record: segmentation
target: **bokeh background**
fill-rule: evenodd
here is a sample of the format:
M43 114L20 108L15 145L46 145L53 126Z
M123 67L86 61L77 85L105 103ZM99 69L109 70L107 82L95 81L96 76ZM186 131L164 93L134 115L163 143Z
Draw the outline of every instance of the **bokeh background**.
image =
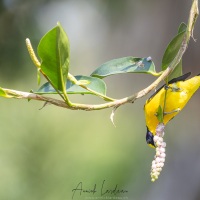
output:
M165 140L167 144L167 154L165 167L156 183L150 182L150 169L155 151L146 145L145 136L146 131L143 107L146 97L140 99L133 104L123 106L118 109L115 115L116 129L109 119L111 109L90 112L80 111L72 111L49 105L39 111L43 105L41 102L0 98L0 200L65 200L72 199L72 191L81 181L83 189L93 189L95 184L97 192L93 194L75 192L74 199L115 199L152 200L169 199L196 200L200 199L200 92L198 91L185 108L166 128ZM167 45L176 33L180 23L187 21L192 0L92 0L68 0L64 1L56 0L0 0L0 86L25 91L36 90L38 87L36 77L36 70L30 59L25 46L25 38L30 38L35 49L37 48L40 38L60 21L70 39L71 53L71 61L70 72L75 75L79 74L88 75L101 64L111 59L128 56L144 57L151 56L159 72L162 56ZM149 75L128 74L105 78L108 88L107 95L117 98L122 98L140 90L150 84L155 78ZM197 42L191 40L187 51L183 59L184 72L192 71L193 75L200 73L199 53L200 49L200 22L198 18L194 34ZM119 189L127 190L127 193L114 195L110 194L101 195L101 187L105 179L104 189L114 189L117 184ZM75 102L103 103L95 97L82 96L69 96Z

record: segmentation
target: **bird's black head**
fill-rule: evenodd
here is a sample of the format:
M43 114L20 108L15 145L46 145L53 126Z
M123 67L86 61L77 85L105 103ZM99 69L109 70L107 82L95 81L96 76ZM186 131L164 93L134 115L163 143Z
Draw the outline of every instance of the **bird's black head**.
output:
M148 128L147 126L146 140L147 143L150 147L155 148L155 144L153 138L154 138L154 134L153 136L152 132L150 132Z

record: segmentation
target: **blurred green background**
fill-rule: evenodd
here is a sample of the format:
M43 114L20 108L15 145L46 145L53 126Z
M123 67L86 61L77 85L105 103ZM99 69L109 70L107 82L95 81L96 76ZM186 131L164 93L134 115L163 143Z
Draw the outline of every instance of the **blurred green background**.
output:
M49 105L39 110L43 106L41 102L0 98L0 200L65 200L72 199L73 191L81 181L83 189L93 189L95 184L97 192L93 194L75 192L74 199L115 199L152 200L169 199L196 200L200 199L200 141L199 133L200 127L200 92L198 91L186 107L166 128L165 140L167 144L167 154L165 167L156 183L150 182L150 169L155 151L146 145L145 136L146 130L143 109L144 103L147 97L141 99L132 104L121 107L116 111L115 118L116 129L109 119L111 109L91 112L77 111L72 111ZM192 1L184 0L150 0L75 0L58 1L48 0L0 0L0 86L24 91L37 90L36 70L30 59L25 46L25 38L30 38L35 49L43 35L60 21L68 35L71 47L71 73L75 75L80 74L88 75L101 64L111 59L128 56L146 57L151 56L159 72L162 55L168 43L176 33L179 25L182 21L187 22L190 8ZM122 98L140 90L152 82L155 78L148 75L128 74L105 78L109 95L115 98ZM184 72L192 71L193 75L200 73L199 53L200 49L200 23L198 18L194 34L197 42L191 41L183 60ZM118 189L128 190L127 193L114 195L110 194L101 195L101 187L105 179L104 189L114 189L118 184ZM96 97L82 96L69 96L73 101L101 103Z

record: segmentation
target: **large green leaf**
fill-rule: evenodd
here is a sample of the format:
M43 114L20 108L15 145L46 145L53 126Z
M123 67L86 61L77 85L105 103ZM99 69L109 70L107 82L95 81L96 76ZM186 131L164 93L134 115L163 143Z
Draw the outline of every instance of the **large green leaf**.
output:
M99 78L84 76L75 76L75 77L78 81L83 80L84 80L90 83L85 86L92 90L103 95L106 95L106 85L103 80L99 79ZM67 80L66 89L68 94L92 94L91 92L79 86L72 83L71 81ZM43 94L56 94L56 92L52 86L48 82L46 83L40 87L38 91L34 93Z
M107 62L103 64L94 71L91 75L96 77L103 78L112 75L123 73L146 73L150 74L157 75L156 71L155 70L155 66L150 57L146 58L127 57L125 57L123 58L115 59Z
M69 43L68 38L59 22L56 27L51 30L45 35L43 37L40 42L38 46L38 54L42 61L41 64L41 69L43 73L47 76L54 88L58 90L63 91L65 90L65 85L68 73L69 61Z
M166 81L167 82L173 79L174 78L178 77L182 75L182 58L181 60L170 75L168 77ZM187 27L187 25L185 23L181 23L178 29L178 34L186 31Z
M183 32L177 33L179 34L175 36L172 40L167 47L167 49L166 49L162 59L162 70L165 70L170 64L174 59L176 56L181 47L181 45L185 35L185 30L181 31Z

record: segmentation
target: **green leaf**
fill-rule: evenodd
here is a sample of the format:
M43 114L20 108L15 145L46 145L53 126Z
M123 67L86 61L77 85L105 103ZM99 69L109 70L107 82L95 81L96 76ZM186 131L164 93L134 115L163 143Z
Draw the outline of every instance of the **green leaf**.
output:
M173 71L168 77L166 81L166 83L174 78L178 77L182 75L182 58L181 60L178 65L177 65ZM178 34L186 31L187 29L187 25L185 23L181 23L178 30Z
M103 95L106 95L106 85L103 80L99 79L99 78L84 76L75 76L75 78L79 81L86 82L89 84L85 85L85 86L92 90L99 93ZM93 94L93 93L79 86L72 83L71 81L67 80L66 88L68 94ZM46 83L40 87L38 91L34 93L43 94L55 94L57 93L51 85L50 85L49 82Z
M59 22L56 27L49 31L41 40L38 46L38 54L42 61L41 64L41 69L43 73L47 76L54 88L63 92L65 91L65 85L68 73L69 63L69 43L68 38Z
M178 30L178 34L182 32L187 30L187 25L186 24L182 22L179 27Z
M9 98L13 98L17 96L8 94L7 93L4 89L0 87L0 96L2 97Z
M157 115L156 115L159 122L162 123L163 121L163 110L161 106L159 105L157 113Z
M0 87L0 96L5 97L7 96L6 92Z
M155 70L155 66L150 57L146 58L127 57L122 57L124 58L115 59L107 62L103 64L94 71L91 75L96 77L103 78L112 75L124 73L146 73L154 75L158 75Z
M170 64L174 59L176 56L178 52L181 47L182 42L185 35L185 29L184 31L179 33L179 34L174 37L167 47L167 49L166 49L162 59L162 70L165 70Z
M177 65L173 71L168 77L167 83L168 82L174 78L178 77L182 75L182 58L181 60L178 65Z

